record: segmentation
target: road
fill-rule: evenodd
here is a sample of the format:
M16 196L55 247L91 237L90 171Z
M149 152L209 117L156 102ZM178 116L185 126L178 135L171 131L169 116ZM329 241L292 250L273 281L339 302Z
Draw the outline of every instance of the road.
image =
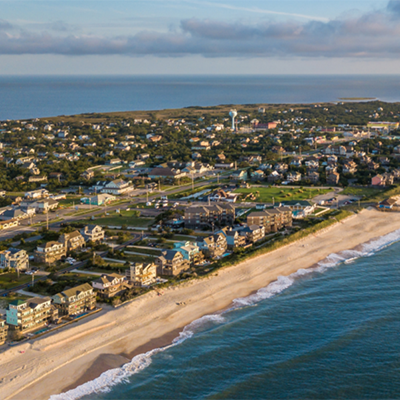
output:
M23 284L19 285L12 288L0 291L0 297L4 297L8 296L10 292L14 292L28 288L33 284L30 282ZM74 264L56 272L60 274L69 272L75 269L78 269L84 266L89 260L85 260ZM142 239L142 236L138 234L134 234L134 238L118 246L114 247L114 251L116 250L120 250L124 248L129 245L131 245ZM35 277L35 282L47 280L48 276L43 276L39 277ZM96 253L97 255L102 256L106 255L109 251L104 251Z

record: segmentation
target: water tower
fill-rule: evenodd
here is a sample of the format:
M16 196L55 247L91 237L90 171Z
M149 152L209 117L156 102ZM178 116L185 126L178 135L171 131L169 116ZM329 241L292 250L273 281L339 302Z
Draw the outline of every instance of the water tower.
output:
M231 116L232 120L232 130L235 131L235 118L237 115L237 111L236 109L232 109L231 111L230 109L229 115Z

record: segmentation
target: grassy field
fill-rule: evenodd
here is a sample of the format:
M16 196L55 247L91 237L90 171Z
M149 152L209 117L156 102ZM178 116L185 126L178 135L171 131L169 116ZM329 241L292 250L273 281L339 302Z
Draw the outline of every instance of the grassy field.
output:
M151 218L142 218L134 216L137 212L134 210L127 211L121 210L119 214L115 212L110 212L108 216L99 217L94 219L95 220L90 220L90 223L105 226L120 226L124 225L138 227L147 227L155 221Z
M271 187L256 187L252 188L240 188L234 191L237 193L241 193L246 194L259 192L259 197L257 197L256 202L264 202L271 203L274 197L275 203L280 201L297 200L307 200L316 196L330 192L332 190L328 189L306 188L301 189L298 187L293 188ZM245 201L251 201L249 198Z
M374 196L382 192L384 190L382 189L377 188L361 187L348 187L343 190L343 191L339 193L345 195L364 196L368 196L366 197Z
M6 289L10 288L32 281L32 276L24 274L25 273L20 273L20 278L18 279L17 277L17 273L7 273L0 275L0 289Z
M146 254L154 256L158 256L161 254L161 250L151 249L146 249L138 247L133 246L127 248L127 251L136 252L144 254ZM131 254L128 255L131 256Z

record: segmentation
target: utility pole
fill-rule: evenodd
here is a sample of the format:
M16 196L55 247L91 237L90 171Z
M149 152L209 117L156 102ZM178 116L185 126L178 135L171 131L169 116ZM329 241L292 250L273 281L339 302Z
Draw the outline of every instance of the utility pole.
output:
M272 203L274 207L274 197L272 197Z
M148 188L146 191L146 204L147 204L149 200L148 199Z
M192 190L194 190L194 184L193 173L191 173L192 183Z
M217 182L219 185L219 174L217 174Z
M49 229L49 210L47 210L46 216L46 220L47 230Z

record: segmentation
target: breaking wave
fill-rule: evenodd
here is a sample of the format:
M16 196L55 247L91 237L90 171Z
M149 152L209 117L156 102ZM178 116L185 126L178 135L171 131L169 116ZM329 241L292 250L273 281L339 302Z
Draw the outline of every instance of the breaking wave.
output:
M254 305L261 301L272 297L280 293L291 286L298 278L314 273L323 273L328 269L343 263L352 263L357 259L363 257L369 257L373 255L378 251L400 240L400 229L391 233L361 245L359 250L346 250L338 254L334 253L331 254L315 266L307 269L300 269L294 273L288 276L279 276L276 281L246 297L235 299L231 308L220 313L204 316L187 325L172 342L170 345L161 348L157 348L142 354L137 355L129 362L120 367L106 371L97 378L91 381L85 383L67 392L51 396L49 400L76 400L84 396L94 393L106 392L110 391L113 386L123 382L127 382L129 377L141 371L146 368L151 364L153 356L170 348L178 345L191 338L196 332L208 325L213 324L221 324L225 322L224 313L240 308Z

